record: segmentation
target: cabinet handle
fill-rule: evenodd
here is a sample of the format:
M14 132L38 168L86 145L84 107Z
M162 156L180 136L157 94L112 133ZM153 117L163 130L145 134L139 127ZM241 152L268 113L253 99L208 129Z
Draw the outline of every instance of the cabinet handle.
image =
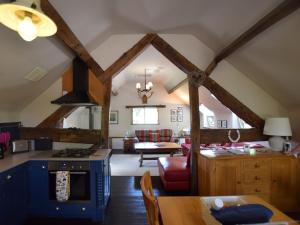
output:
M56 210L59 211L61 209L58 207L56 207Z
M81 210L83 211L81 212L84 212L86 211L86 208L84 207L83 206Z
M11 180L12 178L12 176L11 175L7 175L6 178L6 180Z
M47 167L43 165L42 168L43 169L45 169Z

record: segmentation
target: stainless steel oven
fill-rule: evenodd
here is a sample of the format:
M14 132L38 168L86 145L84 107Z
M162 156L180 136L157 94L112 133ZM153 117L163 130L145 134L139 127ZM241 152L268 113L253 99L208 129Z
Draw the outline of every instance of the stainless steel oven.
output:
M68 201L91 201L90 190L90 163L87 161L48 161L49 187L49 200L56 200L56 175L57 171L70 171L70 197Z

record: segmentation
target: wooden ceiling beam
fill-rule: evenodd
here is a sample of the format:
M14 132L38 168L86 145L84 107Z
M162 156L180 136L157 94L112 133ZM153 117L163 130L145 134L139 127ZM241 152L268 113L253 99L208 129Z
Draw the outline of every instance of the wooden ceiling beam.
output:
M125 68L137 57L145 50L156 36L156 34L150 33L146 35L138 42L131 48L129 50L122 54L123 55L117 59L113 64L104 71L103 76L104 80L107 81L111 78L112 78L119 73Z
M232 54L251 40L270 27L279 21L292 13L297 10L300 6L300 0L285 0L270 12L251 27L243 33L236 39L217 54L209 65L205 70L206 75L209 76L211 74L218 64L218 63ZM170 94L176 90L185 84L188 80L186 78L180 82L174 87L167 92Z
M232 95L213 80L209 77L204 80L203 85L205 87L224 105L227 107L239 117L252 126L257 128L262 129L264 125L264 120L257 115L246 106L243 104ZM190 77L190 79L194 79L193 78L194 71L202 71L198 67L193 64L187 59L177 51L163 39L158 36L152 41L152 45L160 52L180 69Z
M59 122L64 118L71 114L77 107L75 106L60 106L60 107L44 120L38 125L37 126L37 127L42 128L51 128L59 127Z
M225 106L228 108L240 118L253 127L262 130L264 126L264 120L261 118L251 110L245 105L232 95L216 82L212 79L209 77L204 81L203 86L206 88Z
M45 13L47 15L56 23L58 30L56 34L57 37L61 40L79 57L86 63L89 68L96 76L96 77L100 77L104 71L103 70L100 66L93 58L69 27L62 17L60 15L53 6L48 0L41 0L41 5L42 9Z
M192 63L175 49L170 45L162 38L160 36L156 35L151 44L163 55L182 71L189 76L190 75L195 75L204 71L201 70Z

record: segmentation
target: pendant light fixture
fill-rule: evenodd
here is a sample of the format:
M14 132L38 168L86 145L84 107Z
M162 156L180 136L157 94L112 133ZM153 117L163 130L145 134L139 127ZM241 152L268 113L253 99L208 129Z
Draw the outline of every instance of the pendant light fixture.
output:
M136 83L136 88L138 95L142 100L143 105L144 104L147 104L148 99L153 95L152 86L153 88L153 84L150 80L147 84L146 76L147 78L147 68L145 68L144 81L144 86L142 89L141 84L140 82Z
M0 22L4 25L13 30L17 31L22 38L26 41L31 41L38 37L45 37L54 35L57 31L57 27L55 23L47 16L42 12L40 4L40 0L17 0L11 3L0 4Z

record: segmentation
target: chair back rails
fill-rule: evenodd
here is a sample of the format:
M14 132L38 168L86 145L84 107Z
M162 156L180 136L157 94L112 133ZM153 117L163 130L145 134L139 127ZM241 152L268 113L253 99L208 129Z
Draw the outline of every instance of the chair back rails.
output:
M143 195L144 202L147 214L147 220L149 225L160 225L159 218L159 209L153 191L152 185L150 172L148 171L146 171L142 177L140 182L141 188Z

